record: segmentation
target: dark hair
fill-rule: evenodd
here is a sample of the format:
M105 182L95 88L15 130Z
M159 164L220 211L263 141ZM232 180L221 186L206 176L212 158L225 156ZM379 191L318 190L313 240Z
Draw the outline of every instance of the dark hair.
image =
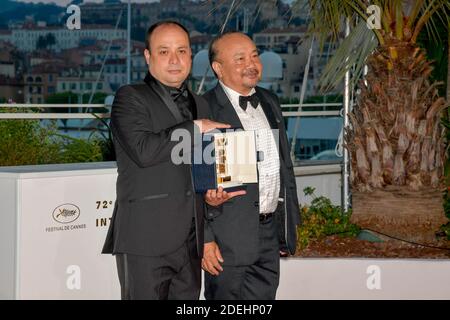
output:
M224 37L231 34L241 34L247 36L246 34L236 31L227 31L226 33L220 34L215 37L214 37L209 46L208 53L208 57L211 68L215 76L217 77L217 75L212 67L212 64L215 60L216 62L217 51L215 47L217 42L223 38Z
M163 25L175 25L179 27L187 34L189 42L189 47L190 45L190 39L188 30L180 23L176 21L170 20L163 20L165 21L161 21L154 24L149 27L146 34L145 45L148 50L150 50L150 38L155 29Z

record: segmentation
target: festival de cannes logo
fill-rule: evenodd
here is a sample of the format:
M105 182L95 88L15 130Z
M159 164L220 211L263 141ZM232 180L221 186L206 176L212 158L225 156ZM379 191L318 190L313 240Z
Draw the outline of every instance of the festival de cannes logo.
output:
M80 215L80 210L76 205L70 204L63 204L54 209L53 213L52 215L54 220L58 222L63 224L70 223L76 220Z

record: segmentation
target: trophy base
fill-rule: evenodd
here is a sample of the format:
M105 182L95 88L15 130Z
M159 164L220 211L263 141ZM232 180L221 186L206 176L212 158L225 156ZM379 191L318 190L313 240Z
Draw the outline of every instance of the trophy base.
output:
M230 181L232 182L226 182L218 184L218 187L222 187L225 191L230 192L242 190L246 190L247 189L247 185L240 182L236 182Z

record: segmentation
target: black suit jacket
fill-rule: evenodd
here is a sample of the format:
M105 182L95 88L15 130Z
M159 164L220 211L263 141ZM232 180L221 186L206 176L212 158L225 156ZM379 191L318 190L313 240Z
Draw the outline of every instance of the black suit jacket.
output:
M178 141L171 141L171 134L177 129L187 129L193 139L194 130L198 130L193 121L184 121L176 105L163 87L152 76L148 75L143 83L123 86L117 91L112 108L111 125L116 153L118 170L116 204L102 253L127 253L148 256L160 256L173 252L186 241L194 216L196 221L197 239L197 247L200 257L203 251L203 227L204 205L203 198L194 193L190 164L175 165L171 159L171 151ZM193 94L196 104L198 118L209 118L209 111L207 105L203 98Z
M223 257L225 265L248 265L256 262L258 249L259 209L259 189L258 184L248 184L246 195L233 198L218 207L207 206L207 212L205 224L205 242L216 241ZM277 211L278 228L280 232L280 248L286 246L291 254L295 253L296 245L296 227L300 222L300 214L293 166L289 154L288 140L279 102L277 97L269 91L256 86L256 92L272 129L279 129L280 173L280 196L284 201L280 202ZM210 107L213 120L229 124L236 128L243 128L239 118L220 84L203 95Z

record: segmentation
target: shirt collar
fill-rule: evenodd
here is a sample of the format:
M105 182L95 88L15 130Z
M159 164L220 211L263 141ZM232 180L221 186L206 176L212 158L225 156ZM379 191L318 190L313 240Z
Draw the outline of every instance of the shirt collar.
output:
M239 96L243 95L225 85L222 81L219 80L219 82L229 99L233 106L234 107L240 109L241 109L239 106ZM248 95L248 96L253 94L256 92L255 88L252 88Z

